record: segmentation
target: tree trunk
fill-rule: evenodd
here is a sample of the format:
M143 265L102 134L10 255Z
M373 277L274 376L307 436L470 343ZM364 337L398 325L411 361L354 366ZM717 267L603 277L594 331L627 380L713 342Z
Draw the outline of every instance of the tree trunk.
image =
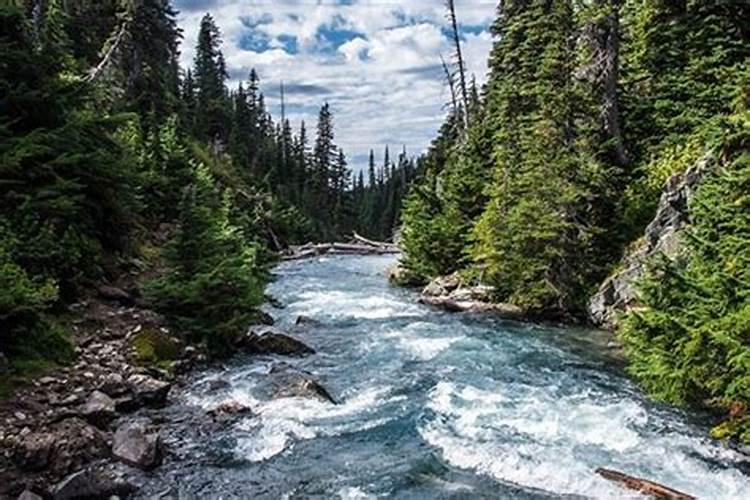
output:
M618 93L620 29L619 12L622 0L595 0L595 8L608 10L605 16L596 16L596 20L589 23L583 30L582 34L584 43L588 44L592 55L588 67L584 68L584 78L592 83L599 97L600 103L600 116L601 130L605 140L611 143L610 152L613 163L622 167L629 162L622 135Z
M601 468L597 468L596 473L608 480L615 482L628 489L640 492L659 499L670 500L697 500L692 496L657 483L644 479L631 476L617 471Z
M452 28L453 40L456 52L456 57L458 66L459 78L459 83L461 94L463 110L462 116L464 123L464 129L467 130L469 125L468 118L468 94L466 80L466 75L464 61L462 53L454 0L447 0L447 5L449 12L449 17Z

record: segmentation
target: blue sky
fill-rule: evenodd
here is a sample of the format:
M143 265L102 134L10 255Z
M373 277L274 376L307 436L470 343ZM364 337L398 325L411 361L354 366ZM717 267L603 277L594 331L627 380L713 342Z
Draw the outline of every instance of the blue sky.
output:
M283 80L286 87L288 114L296 128L303 119L312 130L319 106L327 100L334 110L337 142L344 150L355 168L362 168L366 162L369 149L374 148L379 158L387 144L396 152L405 145L411 154L425 150L442 122L449 97L440 66L440 56L448 57L451 52L443 0L174 0L184 34L181 61L187 67L192 61L200 18L208 11L213 15L222 31L226 59L233 87L255 67L260 75L266 100L276 118L279 114L279 84ZM456 0L468 69L481 84L486 78L486 61L492 42L488 29L496 13L496 0Z

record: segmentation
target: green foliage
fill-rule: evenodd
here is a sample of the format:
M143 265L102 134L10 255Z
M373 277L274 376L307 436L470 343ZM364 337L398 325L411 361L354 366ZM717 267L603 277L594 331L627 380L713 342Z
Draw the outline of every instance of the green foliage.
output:
M642 301L647 309L629 314L625 319L620 334L632 363L630 370L655 397L679 404L692 403L727 409L734 407L748 408L750 404L750 195L750 117L747 112L718 123L717 128L722 136L720 144L708 146L716 150L723 164L698 189L690 205L692 224L684 236L685 252L675 260L659 259L642 285ZM735 419L725 423L715 432L723 437L740 436L746 442L750 442L750 420L741 412Z
M179 227L166 252L169 273L151 283L147 290L147 296L175 325L178 330L188 335L191 339L204 342L215 351L221 352L257 318L257 308L263 301L263 289L268 278L266 270L259 265L258 248L248 243L239 229L230 222L231 199L217 191L215 180L203 164L193 165L194 182L187 188L180 206Z
M148 364L166 364L179 358L181 349L177 343L167 335L158 330L151 328L147 328L136 334L130 341L135 350L138 359L141 363Z
M62 328L48 318L48 312L57 299L57 288L51 280L34 280L14 261L13 256L18 243L6 228L0 226L0 350L11 358L13 369L18 372L26 372L46 367L49 362L63 363L73 359L73 350Z

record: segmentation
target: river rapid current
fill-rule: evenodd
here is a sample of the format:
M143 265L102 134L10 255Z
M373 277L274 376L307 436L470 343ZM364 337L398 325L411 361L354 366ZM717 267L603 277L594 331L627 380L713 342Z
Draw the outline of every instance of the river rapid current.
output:
M389 286L384 275L393 257L340 257L282 264L269 291L285 308L270 310L279 326L318 351L308 358L238 357L222 368L196 375L179 393L166 418L172 429L165 438L172 455L144 487L143 494L196 498L401 498L406 499L457 498L642 498L594 474L596 468L605 467L656 481L703 499L750 499L750 465L744 456L711 440L700 417L649 400L625 374L622 364L608 347L609 333L511 322L480 316L444 313L417 303L414 293ZM335 405L311 398L267 396L261 389L274 367L284 363L314 375L341 404ZM252 407L252 414L208 430L195 423L200 415L224 402L238 402ZM294 327L299 314L315 319L317 323Z

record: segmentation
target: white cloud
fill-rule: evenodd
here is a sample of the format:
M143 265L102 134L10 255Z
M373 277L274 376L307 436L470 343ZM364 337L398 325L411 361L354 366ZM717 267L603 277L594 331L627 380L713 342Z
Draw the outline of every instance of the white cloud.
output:
M288 115L296 123L304 119L310 128L314 127L317 109L325 99L331 104L335 117L337 142L351 158L365 156L371 147L380 153L386 144L399 151L404 143L413 154L426 149L444 118L444 106L448 98L439 64L441 53L447 58L452 50L444 32L448 25L442 0L363 0L348 2L305 0L175 0L176 7L183 10L178 19L184 32L181 62L187 68L192 61L200 20L206 10L210 11L222 31L226 59L231 75L246 75L254 66L260 75L268 104L277 112L279 82L283 80L292 91L287 94ZM476 74L479 83L484 83L487 57L493 40L486 29L495 17L496 0L457 0L458 17L463 26L472 27L464 35L464 50L469 71ZM247 46L254 29L257 40L261 37L267 41L266 46ZM243 20L264 20L251 28Z

